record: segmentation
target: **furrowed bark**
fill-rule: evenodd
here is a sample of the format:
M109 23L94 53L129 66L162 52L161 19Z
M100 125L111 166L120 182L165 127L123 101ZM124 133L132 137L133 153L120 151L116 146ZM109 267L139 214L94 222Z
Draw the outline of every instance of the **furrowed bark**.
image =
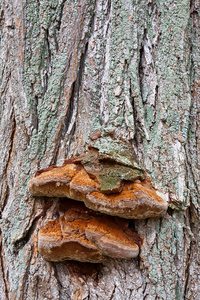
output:
M82 0L78 1L62 0L18 0L14 1L2 0L0 7L0 28L1 32L0 67L1 98L0 103L0 142L1 241L0 280L0 292L2 299L143 299L198 299L200 294L199 282L200 266L199 251L200 199L199 195L200 167L199 159L200 110L199 106L200 88L200 55L199 0L168 1ZM90 142L89 135L98 130L112 131L133 145L139 164L150 174L154 186L168 195L170 206L165 217L158 219L136 220L129 223L145 238L139 257L130 261L111 260L105 265L82 265L76 262L50 263L46 261L38 254L37 243L37 232L47 222L60 216L59 206L60 200L31 197L27 189L27 183L35 174L37 170L54 164L61 165L65 159L85 153Z

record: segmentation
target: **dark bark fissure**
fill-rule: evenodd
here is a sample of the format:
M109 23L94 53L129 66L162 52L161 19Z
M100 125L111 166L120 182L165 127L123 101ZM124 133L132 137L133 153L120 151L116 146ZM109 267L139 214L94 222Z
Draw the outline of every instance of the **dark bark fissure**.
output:
M197 0L190 0L190 10L191 14L194 13L194 12L198 14L199 6L199 1Z
M110 300L114 299L116 287L116 286L115 284L111 295L110 298Z
M44 42L46 47L47 55L47 66L51 67L51 51L49 41L49 29L48 29L46 30L45 31L44 38ZM44 82L43 96L44 96L48 88L49 76L52 75L48 73L48 69L46 67L46 69L43 80Z
M38 133L38 126L39 122L38 117L38 97L39 96L35 95L35 99L34 104L32 116L32 124L34 128ZM34 95L34 92L33 93Z
M139 146L142 140L142 136L143 132L142 127L140 124L139 118L137 112L137 108L135 96L133 94L131 80L130 78L130 95L131 103L133 111L134 128L135 132L133 140L129 141L133 144L134 148L138 150L139 148Z
M143 299L147 299L145 298L149 295L145 295L146 291L148 285L147 282L145 282L144 287L142 292L143 296Z
M57 13L58 18L56 26L54 30L54 35L53 33L55 45L56 48L56 52L58 52L59 48L57 37L57 32L59 33L61 25L62 18L63 14L64 5L66 0L63 0L60 4L59 6L60 10L58 14Z
M11 78L11 71L9 71L9 74L7 76L5 75L7 78L5 82L4 80L4 84L2 88L1 86L1 96L3 96L3 94L6 94L8 86L8 84ZM2 77L1 75L2 79L4 78L4 74L6 69L6 66L5 66L2 71ZM7 55L9 56L9 52Z
M12 113L11 121L10 124L12 121L12 131L10 139L10 145L9 154L5 170L5 184L6 184L4 197L3 197L1 205L1 213L2 213L4 209L7 204L9 196L10 190L9 192L9 187L7 182L8 172L8 168L11 160L13 149L14 142L14 138L16 130L16 123L14 114L14 110Z
M154 128L153 127L156 121L158 110L158 85L156 85L155 90L155 99L154 114L154 119L151 126L150 125L150 130Z
M54 271L55 277L57 280L58 284L62 290L63 288L64 290L64 287L62 283L59 279L58 270L57 272L56 263L50 262L51 265ZM62 263L57 263L57 264L61 264Z
M81 86L82 77L84 70L85 59L87 54L88 45L88 41L85 46L85 50L84 51L81 55L79 66L78 76L77 77L75 81L73 82L71 90L71 95L70 97L68 109L64 120L62 134L64 137L68 132L69 126L71 123L73 115L78 112L77 109L79 99L79 95ZM74 135L73 134L75 130L75 121L71 130L70 135Z
M129 65L127 60L126 58L124 64L124 68L123 72L124 70L125 80L127 81L127 85L129 82L130 85L130 81L128 82L127 78L125 77L128 77L128 69ZM125 101L127 100L124 100L123 103L123 108L122 106L123 112L123 116L124 120L126 120L126 110ZM129 132L129 129L125 121L126 133L127 132ZM130 92L130 88L129 86L129 90ZM131 100L131 97L130 98Z
M168 207L167 213L171 216L173 215L174 211L171 207Z
M157 249L159 249L159 244L158 240L159 234L161 230L162 226L161 228L162 223L161 225L162 220L160 218L159 220L159 227L157 232L156 233L155 246L156 244ZM161 255L161 251L160 249L160 253Z
M5 19L4 15L4 11L5 10L1 9L0 16L0 31L1 31L4 25ZM1 40L1 34L0 36L0 42Z
M2 272L3 276L4 288L5 286L6 299L4 300L8 300L10 299L9 290L10 290L9 287L9 282L7 278L6 277L6 269L5 264L4 253L3 248L2 237L2 233L0 229L0 257Z
M63 124L62 134L63 138L65 136L67 132L73 115L75 103L74 104L75 100L75 88L76 82L75 80L72 84L71 91L71 95L69 101L69 103L67 111Z
M191 256L190 258L191 254L191 246L190 244L190 248L187 255L187 266L185 272L185 282L184 295L184 299L188 299L186 297L188 289L189 280L190 274L190 260Z
M189 280L190 274L190 265L191 255L192 251L191 253L192 246L190 242L190 247L187 254L187 261L186 265L187 265L185 272L185 284L184 295L184 299L188 299L186 297L188 289Z
M111 0L107 0L106 8L107 10L105 12L105 17L106 15L108 19L109 18L111 13ZM106 32L106 36L108 32L108 28L109 26L107 26ZM111 23L109 21L108 25Z
M144 29L143 37L140 48L140 56L138 69L139 73L139 77L140 91L141 97L143 100L143 88L144 74L145 54L144 47L144 43L146 39L147 41L147 31L148 30Z
M149 139L148 133L144 125L143 121L144 121L145 122L146 115L144 114L144 120L143 120L142 119L141 113L137 110L139 109L137 103L137 101L134 96L134 92L132 91L131 80L130 81L130 97L132 105L133 111L134 122L135 130L135 134L134 138L132 142L136 149L139 149L139 145L142 144L143 137L147 137L146 138L148 141ZM143 106L145 105L146 101L143 96L145 96L143 94L145 74L146 63L145 54L144 44L148 39L147 34L147 30L145 27L143 35L142 40L140 43L139 57L138 70L138 78L140 90L140 94L143 104ZM158 88L156 85L156 97L155 102L156 100L155 106L159 105L158 104ZM156 113L155 111L154 120L156 119ZM144 107L143 109L144 112L145 113Z
M129 93L131 101L131 103L133 111L133 115L135 130L137 130L136 124L137 116L135 106L135 98L132 94L132 87L131 78L130 80L130 86Z
M1 220L3 210L4 210L8 202L10 192L9 187L7 182L7 178L3 179L2 177L2 182L4 179L5 183L5 186L3 190L5 191L2 193L1 209L0 212L0 218Z
M14 247L14 251L16 255L18 254L19 250L23 248L30 240L33 234L34 233L37 226L37 223L39 219L39 216L38 216L32 221L32 225L31 223L30 227L23 238L19 240L19 239L15 242Z

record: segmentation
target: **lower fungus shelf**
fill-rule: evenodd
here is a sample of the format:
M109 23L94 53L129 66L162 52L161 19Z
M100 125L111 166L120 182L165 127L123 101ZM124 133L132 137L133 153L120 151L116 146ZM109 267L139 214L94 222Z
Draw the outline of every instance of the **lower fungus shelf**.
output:
M69 205L65 214L61 217L54 221L50 221L39 231L38 240L38 247L39 251L46 260L53 261L76 260L82 262L100 263L105 261L109 257L117 259L128 259L136 257L139 252L139 247L142 242L141 236L133 232L125 226L123 220L118 219L116 220L112 217L96 213L86 208L83 203L67 200Z

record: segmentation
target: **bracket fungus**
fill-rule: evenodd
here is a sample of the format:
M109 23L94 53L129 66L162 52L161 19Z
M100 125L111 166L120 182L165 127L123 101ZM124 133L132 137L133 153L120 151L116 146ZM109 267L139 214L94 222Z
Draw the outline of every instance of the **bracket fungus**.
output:
M159 217L164 215L168 207L167 202L157 195L155 190L146 176L143 170L136 165L134 155L125 158L124 153L112 156L109 151L99 151L98 147L91 147L90 145L88 154L66 160L61 167L54 166L38 171L35 177L29 181L28 186L30 193L35 196L42 196L68 198L85 203L75 202L62 217L54 221L48 222L44 228L39 231L39 251L47 260L58 261L62 261L68 259L91 262L100 262L104 261L106 257L119 258L132 258L137 257L141 243L141 237L135 233L134 238L125 233L121 225L117 224L110 216L120 217L126 219L143 219L151 217ZM140 240L139 244L135 242L134 239Z
M66 160L62 167L52 167L45 169L39 171L34 178L29 181L28 186L30 193L35 196L60 197L65 197L84 202L87 208L114 216L130 219L143 219L151 217L156 217L163 216L167 209L167 202L158 196L148 180L146 179L143 171L138 169L125 166L112 162L106 160L100 161L98 157L98 151L94 150L90 150L88 155L83 156L72 159Z
M124 259L136 257L139 252L139 247L142 242L142 238L137 234L128 229L120 219L116 220L109 216L102 215L94 212L88 209L80 202L76 202L69 200L67 211L63 216L53 221L49 221L39 232L39 240L38 247L39 251L46 260L53 261L75 260L83 262L99 263L105 261L108 257Z

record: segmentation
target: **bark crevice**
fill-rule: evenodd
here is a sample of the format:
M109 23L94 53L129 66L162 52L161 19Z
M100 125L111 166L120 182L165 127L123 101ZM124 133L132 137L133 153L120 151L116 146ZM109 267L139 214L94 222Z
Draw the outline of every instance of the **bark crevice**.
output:
M2 233L0 229L0 259L3 278L5 293L6 299L4 300L9 300L10 298L10 292L9 294L10 287L8 279L6 275L6 274L5 257L3 249L2 237ZM3 288L2 286L1 288ZM3 296L2 294L1 296Z
M71 89L71 95L70 97L68 109L64 120L64 124L62 132L62 135L65 136L66 134L72 136L75 130L75 121L78 111L78 105L79 97L81 86L82 77L84 70L85 59L87 54L88 44L89 43L86 43L84 51L81 55L80 59L79 68L78 74L76 79L73 83Z
M19 251L21 249L27 244L28 244L31 239L32 235L34 234L35 230L37 227L37 223L39 219L39 216L37 216L31 223L31 224L26 232L24 232L24 234L22 238L17 240L14 244L14 250L16 255Z

